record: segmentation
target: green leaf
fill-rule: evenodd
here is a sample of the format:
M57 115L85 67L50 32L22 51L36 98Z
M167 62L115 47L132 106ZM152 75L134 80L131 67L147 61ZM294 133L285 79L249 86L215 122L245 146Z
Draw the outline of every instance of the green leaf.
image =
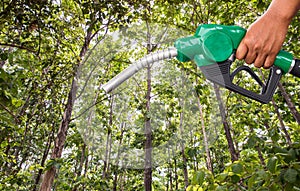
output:
M192 191L193 187L193 185L189 185L186 189L186 191Z
M201 186L203 184L205 176L205 172L201 171L199 171L195 173L192 180L192 185L199 185Z
M297 170L293 169L289 169L285 172L284 176L284 180L285 180L290 183L294 183L296 182L298 173Z
M222 182L228 177L228 173L222 173L218 175L217 178L218 181Z
M265 170L260 170L256 172L257 175L260 179L267 180L269 177Z
M196 185L191 185L187 187L186 191L203 191L203 189L198 185L194 186Z
M241 177L237 175L234 175L232 176L231 177L232 184L233 182L234 184L239 182L240 178Z
M232 168L232 171L236 174L241 174L243 171L243 166L239 163L235 163L237 164L233 164L231 168Z
M300 188L295 186L292 188L296 190L296 191L300 191Z
M8 59L8 53L6 52L2 52L4 53L0 53L0 60L4 61Z
M20 107L23 103L23 101L15 98L12 99L12 104L16 107Z
M218 186L216 189L216 191L222 191L227 190L227 189L226 185L222 185L224 186Z
M44 167L43 167L39 164L33 164L35 165L31 165L29 168L30 171L38 169L44 169Z
M278 161L278 160L276 156L273 157L268 160L267 166L268 170L272 173L275 173L277 168L276 169Z
M251 176L248 180L247 184L249 189L251 189L253 186L255 182L256 176Z
M252 148L254 148L257 142L256 137L257 136L252 136L254 135L250 136L247 142L249 147Z
M55 160L51 159L49 159L46 165L45 170L48 170L52 168L52 166L56 165L55 164Z

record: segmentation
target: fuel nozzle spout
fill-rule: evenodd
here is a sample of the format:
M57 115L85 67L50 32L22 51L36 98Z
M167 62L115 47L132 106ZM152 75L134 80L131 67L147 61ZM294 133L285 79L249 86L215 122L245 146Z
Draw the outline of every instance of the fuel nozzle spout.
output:
M174 47L170 47L170 48L160 51L147 55L144 57L138 60L132 64L127 68L120 73L105 84L101 87L106 93L109 93L135 74L142 69L155 62L163 60L172 58L177 56L177 49Z

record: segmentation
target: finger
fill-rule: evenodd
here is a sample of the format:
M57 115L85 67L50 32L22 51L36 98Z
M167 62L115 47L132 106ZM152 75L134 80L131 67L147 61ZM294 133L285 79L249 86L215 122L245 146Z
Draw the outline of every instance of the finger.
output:
M249 51L246 56L245 59L244 59L247 64L250 64L254 63L257 56L256 52L252 51Z
M236 55L235 55L237 59L241 60L245 58L246 56L248 51L248 47L242 42L244 41L242 41L239 46L236 52Z
M254 62L254 66L258 68L263 67L261 66L265 66L265 63L267 56L266 54L259 54L256 58Z
M276 55L272 56L274 55L270 55L268 56L267 56L264 64L264 68L267 69L271 67L274 63L276 58Z

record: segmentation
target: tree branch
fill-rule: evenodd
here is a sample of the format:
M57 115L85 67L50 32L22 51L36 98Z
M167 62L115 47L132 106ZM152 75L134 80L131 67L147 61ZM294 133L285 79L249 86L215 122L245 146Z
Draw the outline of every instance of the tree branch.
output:
M15 114L12 114L14 113L7 108L7 107L0 102L0 106L8 113L13 117L16 123L19 123L20 121Z
M0 43L0 46L12 47L21 49L26 50L37 56L37 52L36 51L29 48L25 47L21 45L6 43Z

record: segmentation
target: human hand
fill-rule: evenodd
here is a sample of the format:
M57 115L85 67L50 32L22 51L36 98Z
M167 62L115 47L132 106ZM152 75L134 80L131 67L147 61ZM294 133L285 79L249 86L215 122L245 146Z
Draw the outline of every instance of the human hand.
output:
M241 42L236 52L236 58L240 60L244 59L247 64L254 64L254 66L260 68L260 67L269 68L273 65L277 55L281 48L288 30L289 22L288 20L284 20L273 15L269 13L266 13L249 27L245 36Z

